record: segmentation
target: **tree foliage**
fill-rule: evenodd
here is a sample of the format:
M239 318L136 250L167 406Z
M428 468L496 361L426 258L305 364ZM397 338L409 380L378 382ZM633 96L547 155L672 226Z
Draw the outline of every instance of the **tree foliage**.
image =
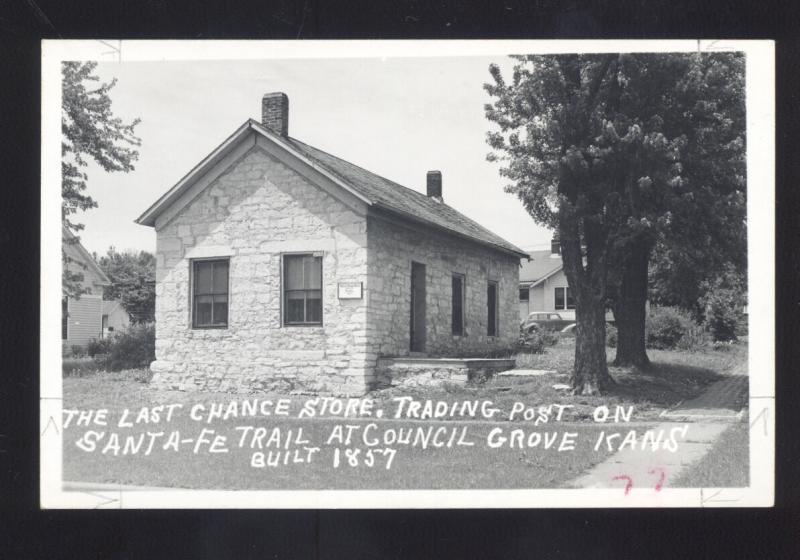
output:
M744 233L744 149L743 58L735 54L640 54L517 56L511 82L507 84L496 65L489 68L495 83L484 86L495 99L486 109L487 118L499 125L499 132L490 132L487 139L494 151L488 158L502 162L500 173L511 181L506 190L518 196L534 220L559 232L566 276L576 295L576 368L573 385L576 392L592 392L608 383L600 315L610 302L619 313L618 353L633 344L640 347L644 359L644 325L648 267L652 249L659 243L678 253L696 249L698 255L714 253L712 260L724 260L740 249Z
M516 195L535 220L558 231L565 273L575 295L576 311L576 350L572 385L575 393L594 394L614 384L608 373L605 351L605 307L610 234L618 225L619 215L613 210L619 206L618 169L611 143L627 145L637 141L638 130L633 129L620 136L609 118L609 93L620 88L616 79L619 64L618 55L549 55L545 56L517 56L511 83L506 82L497 66L489 66L494 82L483 87L496 100L485 107L487 118L498 125L500 130L488 133L488 142L494 150L487 159L502 162L500 173L510 180L507 191Z
M119 300L134 323L146 323L154 321L155 307L155 281L156 261L154 255L146 251L128 251L120 253L111 246L106 255L100 258L98 264L112 284L104 290L104 300Z
M89 161L93 161L107 172L129 172L134 170L134 163L138 157L137 147L142 143L135 133L139 118L127 124L113 114L112 103L109 93L116 83L116 79L102 84L94 72L97 62L70 62L62 63L62 225L74 234L83 229L83 225L74 220L75 213L97 207L96 201L86 192L88 177L86 171ZM62 285L65 296L80 296L82 275L79 271L68 271L68 264L76 262L62 251L64 278ZM76 235L72 243L80 242ZM97 83L95 88L90 87L93 82Z

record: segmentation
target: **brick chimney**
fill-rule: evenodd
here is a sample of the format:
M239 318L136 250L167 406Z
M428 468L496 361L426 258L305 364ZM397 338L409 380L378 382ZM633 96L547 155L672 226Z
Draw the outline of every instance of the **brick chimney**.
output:
M439 202L443 202L442 191L442 175L440 171L436 170L427 171L427 196Z
M272 92L264 95L262 99L262 124L266 127L278 134L284 137L288 136L288 122L289 102L288 97L285 93L279 92Z
M561 249L559 236L556 232L551 239L551 256L561 256Z

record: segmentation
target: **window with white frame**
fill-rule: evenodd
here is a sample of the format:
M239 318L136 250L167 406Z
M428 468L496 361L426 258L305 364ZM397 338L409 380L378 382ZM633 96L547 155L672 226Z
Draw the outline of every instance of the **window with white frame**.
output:
M568 310L575 309L575 304L571 288L569 287L556 287L554 290L554 308L557 310Z
M283 270L284 274L283 283L283 325L313 326L322 324L322 257L312 254L283 255Z
M229 261L227 258L221 259L194 260L192 264L192 327L196 329L217 328L226 328L228 324Z

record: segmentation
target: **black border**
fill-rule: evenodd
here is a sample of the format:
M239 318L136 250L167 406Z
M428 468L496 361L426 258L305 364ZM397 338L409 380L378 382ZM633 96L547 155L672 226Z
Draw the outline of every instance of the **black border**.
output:
M321 0L211 3L158 0L131 2L88 0L24 0L4 5L0 19L0 60L6 70L2 82L3 179L0 230L5 301L1 336L4 352L0 417L0 470L3 474L0 555L12 558L96 558L183 557L238 558L259 557L367 558L436 557L487 558L643 558L796 558L800 506L796 468L800 444L797 399L800 370L797 350L800 265L798 151L794 141L798 128L800 28L796 2L637 0L592 0L404 1L352 0L345 5ZM426 38L776 38L777 146L776 270L777 286L777 376L776 507L772 509L655 510L289 511L38 511L38 359L40 38L257 38L261 39Z

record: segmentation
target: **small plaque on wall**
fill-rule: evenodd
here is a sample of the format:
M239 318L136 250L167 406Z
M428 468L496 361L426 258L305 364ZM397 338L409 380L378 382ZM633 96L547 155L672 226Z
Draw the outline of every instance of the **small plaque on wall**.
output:
M363 282L340 282L338 285L338 299L362 299L363 295Z

